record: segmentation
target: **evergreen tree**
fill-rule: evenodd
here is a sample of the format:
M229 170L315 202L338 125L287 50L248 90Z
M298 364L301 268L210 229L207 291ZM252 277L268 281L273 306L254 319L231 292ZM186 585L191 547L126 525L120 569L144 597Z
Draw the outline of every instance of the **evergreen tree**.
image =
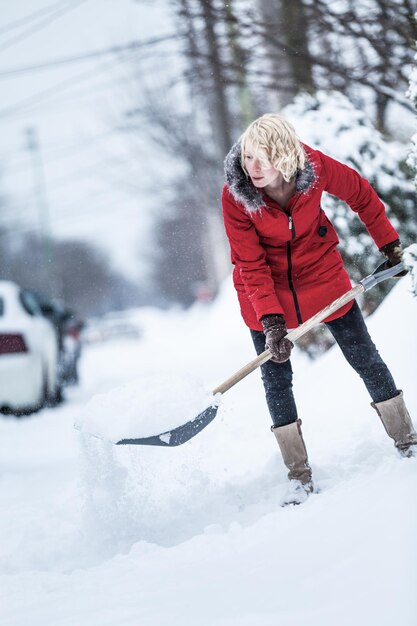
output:
M324 152L355 169L370 182L385 205L389 219L400 234L403 245L408 245L417 238L417 212L411 167L407 164L407 146L398 142L388 142L361 110L356 109L344 95L336 92L332 93L319 92L315 95L302 95L284 110L284 115L293 123L298 135L303 142ZM350 275L353 280L358 280L371 272L384 260L364 226L355 213L349 209L345 203L331 196L326 194L323 204L323 208L336 227L340 238L340 249ZM395 283L391 280L385 282L366 293L364 305L368 312L373 311Z
M415 56L415 61L416 63L410 75L408 95L409 98L417 110L417 53ZM412 146L410 154L408 160L408 164L412 169L414 173L416 188L417 186L417 121L416 123L416 131L411 140ZM416 20L417 18L417 12L416 14ZM417 48L417 41L416 46Z

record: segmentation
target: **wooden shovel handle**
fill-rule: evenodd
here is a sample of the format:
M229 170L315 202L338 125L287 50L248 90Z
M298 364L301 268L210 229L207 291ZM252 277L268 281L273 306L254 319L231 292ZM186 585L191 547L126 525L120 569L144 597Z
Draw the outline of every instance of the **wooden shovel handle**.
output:
M364 285L360 283L296 328L290 331L286 336L290 341L294 342L333 313L365 291ZM271 351L267 349L231 376L225 381L213 390L213 396L219 393L223 394L257 368L271 358Z

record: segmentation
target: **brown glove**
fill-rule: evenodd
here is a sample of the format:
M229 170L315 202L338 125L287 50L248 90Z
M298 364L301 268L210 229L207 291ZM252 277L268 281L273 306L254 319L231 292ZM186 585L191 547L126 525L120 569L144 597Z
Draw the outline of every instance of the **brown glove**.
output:
M398 264L402 261L403 250L399 239L387 244L379 250L384 254L388 261L389 268ZM396 275L399 277L403 276L407 274L407 270L403 270L403 271Z
M287 331L285 321L283 316L279 314L271 314L269 315L264 315L261 319L261 321L266 339L266 348L269 348L272 354L271 360L277 363L283 363L289 359L293 345L291 341L285 338Z

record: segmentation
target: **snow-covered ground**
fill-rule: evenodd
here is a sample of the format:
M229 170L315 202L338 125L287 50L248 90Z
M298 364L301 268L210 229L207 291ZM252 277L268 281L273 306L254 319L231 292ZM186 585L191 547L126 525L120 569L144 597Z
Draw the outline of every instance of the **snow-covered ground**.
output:
M207 390L217 385L254 356L250 338L240 318L229 282L213 307L196 307L187 313L138 310L137 319L144 331L141 341L115 341L86 348L81 362L81 386L71 391L67 404L26 419L0 418L0 626L353 626L416 626L415 594L417 587L417 459L400 459L379 420L362 385L335 347L314 364L294 350L295 390L315 480L321 491L299 507L279 508L287 477L272 434L258 371L224 395L216 420L195 438L178 448L116 446L75 431L73 423L83 419L92 397L144 378L159 394L158 412L169 413L174 389L167 389L167 379L174 373L179 395L184 394L180 381L200 379ZM417 421L416 359L417 351L417 299L412 297L410 277L403 278L368 323L372 334ZM120 389L112 394L116 422L139 401L138 396L120 393ZM119 393L120 415L114 399Z

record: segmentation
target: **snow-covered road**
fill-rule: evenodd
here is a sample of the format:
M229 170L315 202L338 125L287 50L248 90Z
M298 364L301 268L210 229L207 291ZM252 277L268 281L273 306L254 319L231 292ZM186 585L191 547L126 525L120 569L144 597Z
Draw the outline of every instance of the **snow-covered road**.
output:
M86 348L82 362L81 385L70 392L67 404L26 419L0 418L0 622L2 626L284 626L416 625L415 597L417 586L417 459L398 458L360 383L335 348L313 365L300 352L294 354L295 389L315 479L322 492L300 507L282 509L277 505L285 487L286 473L271 433L259 375L254 373L225 395L216 420L196 438L176 449L117 447L79 433L73 427L91 397L146 375L173 372L184 377L197 374L210 389L254 357L250 339L240 320L229 284L212 308L196 308L186 313L141 311L136 314L145 334L140 342L111 342ZM417 348L417 303L405 278L398 285L369 322L372 335L391 368L416 422L417 402L415 371ZM160 387L161 404L170 395Z

